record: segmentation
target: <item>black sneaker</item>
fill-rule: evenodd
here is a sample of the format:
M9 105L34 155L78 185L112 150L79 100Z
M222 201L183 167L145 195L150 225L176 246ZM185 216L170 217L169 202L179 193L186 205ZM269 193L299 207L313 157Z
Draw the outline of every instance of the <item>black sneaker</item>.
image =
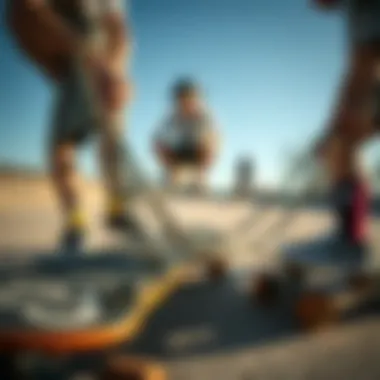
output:
M63 234L60 247L61 251L66 255L73 255L78 253L83 250L84 242L84 237L85 233L82 229L68 228Z
M137 220L129 214L125 213L126 214L112 215L108 216L106 222L107 226L112 230L116 232L131 234L138 237L142 237L144 235L142 230Z

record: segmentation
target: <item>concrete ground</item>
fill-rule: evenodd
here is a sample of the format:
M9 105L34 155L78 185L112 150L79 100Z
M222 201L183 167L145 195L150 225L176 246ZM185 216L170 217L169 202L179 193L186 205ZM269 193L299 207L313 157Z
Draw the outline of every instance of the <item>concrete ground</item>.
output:
M174 297L148 326L146 332L128 350L158 357L167 364L171 379L188 380L197 379L262 379L266 380L275 379L305 380L316 379L346 379L374 380L380 378L380 320L373 310L339 328L313 336L300 335L290 321L285 309L278 310L274 313L251 311L243 286L225 284L211 288L204 284L182 291ZM226 202L176 199L172 198L169 203L174 214L185 228L213 228L225 233L232 231L237 226L247 229L236 242L236 249L230 252L229 260L235 268L247 268L247 263L258 268L274 259L277 253L276 249L281 243L308 238L324 233L332 225L329 216L321 211L301 210L291 217L285 215L279 206L262 209L243 201ZM39 251L53 251L59 235L60 221L57 205L45 178L1 178L0 183L0 260L10 256L26 256ZM123 247L125 240L106 231L102 225L102 191L94 184L86 183L83 202L91 221L87 244L89 251L108 247ZM380 221L372 219L372 236L377 247L380 240ZM154 222L147 211L142 210L148 224L154 230Z

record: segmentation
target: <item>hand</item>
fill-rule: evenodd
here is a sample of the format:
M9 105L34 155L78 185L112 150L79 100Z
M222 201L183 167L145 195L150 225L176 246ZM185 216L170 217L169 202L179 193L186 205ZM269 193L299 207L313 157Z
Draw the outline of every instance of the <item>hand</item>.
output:
M132 94L131 86L126 79L122 78L116 78L107 74L103 77L99 78L99 89L102 101L107 110L112 111L117 111L121 109L131 100Z
M115 76L109 69L107 63L98 57L93 55L88 55L84 57L85 68L89 70L95 84L95 89L98 93L103 106L105 107L107 111L117 111L123 108L125 104L131 100L132 96L132 87L127 79Z

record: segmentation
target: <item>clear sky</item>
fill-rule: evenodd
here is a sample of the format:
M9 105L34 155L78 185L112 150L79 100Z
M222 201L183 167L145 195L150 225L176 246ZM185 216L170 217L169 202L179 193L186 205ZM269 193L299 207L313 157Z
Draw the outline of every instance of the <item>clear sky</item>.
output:
M344 66L345 55L344 24L341 15L320 13L310 8L307 0L130 0L130 16L136 43L132 74L137 90L137 96L130 110L127 125L129 138L146 169L153 174L157 169L151 149L151 137L154 127L169 107L167 89L178 75L191 75L201 83L207 93L207 100L220 125L224 147L212 173L213 182L222 185L230 183L235 157L245 153L257 159L260 179L267 183L276 182L283 167L282 153L303 144L321 128L329 110ZM21 58L8 33L0 22L0 159L34 165L45 166L46 153L45 144L47 136L50 107L53 101L48 84L36 70ZM94 173L97 162L92 148L86 148L80 157L84 171ZM0 0L2 11L4 0Z

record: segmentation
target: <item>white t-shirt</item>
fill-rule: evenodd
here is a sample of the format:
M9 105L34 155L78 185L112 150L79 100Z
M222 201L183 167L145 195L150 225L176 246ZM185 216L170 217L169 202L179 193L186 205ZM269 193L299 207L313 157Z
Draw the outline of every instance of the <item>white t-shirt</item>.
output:
M215 123L207 112L199 113L199 116L193 119L183 119L177 115L173 114L166 118L162 124L161 124L156 132L155 141L170 148L176 148L180 146L197 145L216 131Z

